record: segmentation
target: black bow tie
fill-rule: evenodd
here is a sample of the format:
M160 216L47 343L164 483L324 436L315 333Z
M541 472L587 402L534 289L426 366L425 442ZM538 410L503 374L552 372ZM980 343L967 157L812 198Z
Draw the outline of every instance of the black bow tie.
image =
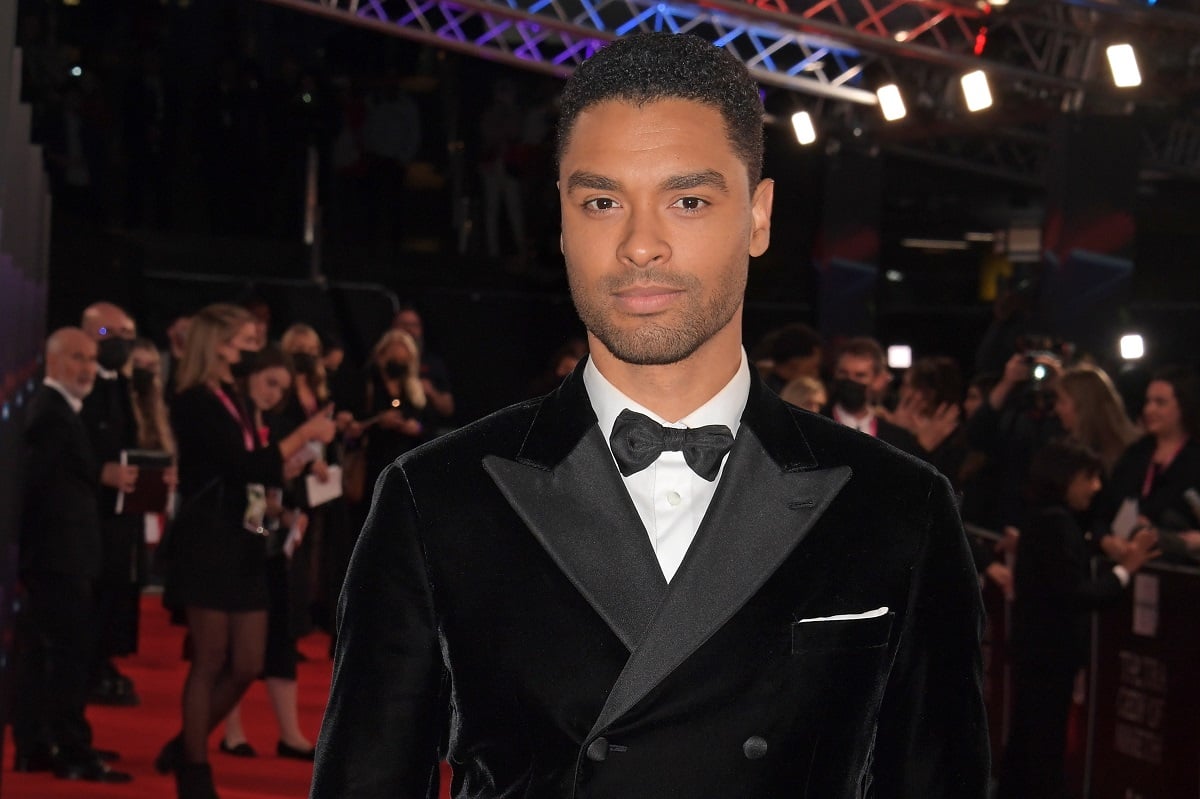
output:
M617 416L610 439L610 446L621 473L627 477L648 467L665 451L681 451L686 463L697 475L710 482L717 478L722 460L733 444L734 438L728 427L719 424L685 429L666 427L639 413L626 409Z

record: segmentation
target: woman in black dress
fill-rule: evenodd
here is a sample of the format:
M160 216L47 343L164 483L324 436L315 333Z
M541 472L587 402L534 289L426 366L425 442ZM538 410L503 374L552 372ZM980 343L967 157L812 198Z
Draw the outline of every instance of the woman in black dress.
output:
M201 310L193 319L177 377L178 391L170 410L178 445L180 490L183 501L168 547L168 593L185 610L194 653L183 692L181 733L164 747L155 764L160 773L175 770L179 799L211 799L216 796L207 759L207 738L262 670L267 626L266 540L262 523L266 485L283 485L283 463L311 441L329 442L335 433L333 421L324 415L314 417L275 445L264 445L236 379L253 371L259 347L254 320L245 310L221 303Z

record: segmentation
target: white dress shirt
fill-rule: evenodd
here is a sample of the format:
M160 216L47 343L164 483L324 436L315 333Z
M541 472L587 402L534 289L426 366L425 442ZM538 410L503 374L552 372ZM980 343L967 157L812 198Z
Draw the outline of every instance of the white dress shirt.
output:
M80 413L82 409L82 400L70 393L62 383L50 377L43 378L43 384L55 390L62 395L76 414Z
M839 405L833 405L833 418L841 424L872 436L877 436L876 415L868 409L867 414L858 419Z
M672 579L692 542L720 481L728 455L723 460L716 480L710 482L697 475L685 462L682 452L664 452L650 467L622 479L645 527L663 573L668 582ZM583 380L602 433L607 444L618 415L626 409L640 413L665 426L683 429L716 424L725 426L736 436L747 400L751 381L746 356L743 350L739 368L729 383L701 407L676 422L669 422L626 396L609 382L589 359L584 369Z

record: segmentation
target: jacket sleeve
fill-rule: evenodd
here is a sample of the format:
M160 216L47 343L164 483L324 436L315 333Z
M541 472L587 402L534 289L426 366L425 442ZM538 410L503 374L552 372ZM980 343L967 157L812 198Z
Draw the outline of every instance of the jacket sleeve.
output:
M901 637L882 702L876 740L874 794L875 799L982 799L986 796L990 767L990 751L982 688L981 642L983 610L976 574L948 481L939 476L933 483L921 518L927 519L924 537L914 570Z
M1076 539L1082 539L1082 532L1066 510L1051 510L1038 515L1020 539L1017 563L1018 575L1017 590L1038 602L1082 612L1101 608L1119 599L1123 592L1121 583L1108 566L1102 565L1095 580L1085 576L1088 572L1086 549Z
M419 515L403 467L392 464L382 474L376 486L370 513L352 557L339 605L337 648L331 692L318 742L311 798L390 797L401 799L434 799L438 794L441 706L442 664L431 580L427 571L419 529Z

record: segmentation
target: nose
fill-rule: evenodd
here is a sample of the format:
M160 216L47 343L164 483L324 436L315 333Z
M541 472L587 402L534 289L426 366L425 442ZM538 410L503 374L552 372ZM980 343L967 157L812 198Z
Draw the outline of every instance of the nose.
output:
M670 259L671 249L664 236L661 223L657 215L651 210L642 209L630 212L618 249L617 255L623 263L636 268L645 268L665 263Z

